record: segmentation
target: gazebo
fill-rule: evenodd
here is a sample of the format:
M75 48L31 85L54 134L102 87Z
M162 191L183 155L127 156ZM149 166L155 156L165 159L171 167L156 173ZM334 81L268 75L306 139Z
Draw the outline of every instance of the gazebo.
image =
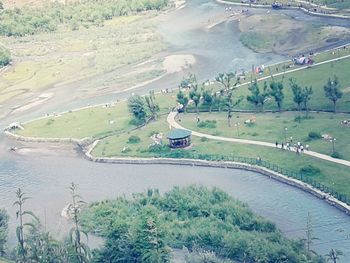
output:
M191 131L182 129L172 129L167 135L168 140L169 138L169 147L174 148L184 148L190 145L191 143Z

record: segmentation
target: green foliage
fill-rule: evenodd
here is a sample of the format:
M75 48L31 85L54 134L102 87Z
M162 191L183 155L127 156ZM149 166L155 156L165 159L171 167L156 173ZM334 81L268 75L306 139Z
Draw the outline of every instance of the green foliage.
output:
M321 170L319 168L312 165L307 165L305 166L301 168L300 167L300 171L302 174L309 175L317 175L321 173Z
M149 112L150 118L156 120L157 118L158 113L160 110L159 105L157 104L155 95L154 90L150 90L152 91L149 91L149 95L146 95L145 98L146 105Z
M329 78L326 85L324 87L325 95L333 104L333 109L335 113L336 111L336 104L338 100L342 98L343 94L343 93L340 89L340 84L338 79L336 75L335 75L333 79Z
M215 259L226 259L241 262L305 262L306 258L310 257L310 262L316 262L305 250L300 242L288 240L276 229L275 225L254 214L246 205L232 198L224 192L216 188L209 190L204 187L189 186L185 188L176 187L168 193L161 195L155 189L141 194L134 194L132 199L120 198L113 201L105 201L93 204L83 212L83 223L86 229L102 236L105 240L105 246L97 252L99 262L115 262L124 258L132 258L136 262L152 258L153 262L166 262L168 254L168 247L175 248L187 248L191 251L198 251L193 260L197 259L205 254ZM131 262L125 260L121 262Z
M182 109L180 110L184 111L186 108L188 104L189 100L189 99L182 90L179 90L178 94L177 92L177 97L176 101L180 104L182 105Z
M9 216L5 210L4 209L0 209L0 257L4 256L5 252L5 245L7 241L8 227Z
M310 140L314 140L321 139L322 137L322 136L319 132L311 131L310 133L309 131L308 137Z
M128 138L128 143L132 144L136 144L140 142L141 140L139 136L133 135Z
M0 47L0 67L1 67L5 66L9 64L11 60L11 55L9 50L1 46Z
M339 159L342 159L342 155L339 153L335 151L335 153L334 151L331 155L331 157Z
M144 98L138 95L132 95L128 100L128 107L129 111L133 116L133 117L141 123L144 123L146 120L147 115L146 112L146 107L145 103Z
M136 12L140 12L148 10L160 10L168 5L168 0L96 0L87 0L85 1L66 5L55 2L41 8L33 8L27 7L4 10L0 15L0 34L7 36L18 36L31 35L42 32L48 32L55 31L59 25L67 25L73 30L78 30L80 25L87 28L91 26L103 26L103 22L119 16L124 16Z
M282 103L284 99L284 95L283 90L284 87L282 82L280 81L271 80L273 81L271 82L270 83L270 87L269 85L270 90L269 91L269 95L273 97L277 105L279 111L281 111Z
M216 122L216 120L204 120L206 121L201 121L196 125L200 128L205 128L212 129L217 127Z
M247 101L255 105L256 109L257 111L260 104L263 108L263 106L266 100L267 95L268 96L267 88L267 84L268 83L264 82L263 90L261 92L256 79L254 82L249 85L248 89L251 93L251 95L247 95L246 100L247 98Z

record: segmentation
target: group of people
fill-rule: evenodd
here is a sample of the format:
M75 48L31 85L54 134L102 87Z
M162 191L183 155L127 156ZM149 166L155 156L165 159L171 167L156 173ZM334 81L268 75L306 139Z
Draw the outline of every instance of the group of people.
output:
M282 150L287 150L291 151L295 150L296 154L299 154L304 152L304 150L309 150L309 146L307 143L305 146L300 142L294 143L293 145L293 139L291 136L289 141L285 143L283 141L280 145L278 141L277 140L275 144L277 149L278 147L279 149L279 145Z

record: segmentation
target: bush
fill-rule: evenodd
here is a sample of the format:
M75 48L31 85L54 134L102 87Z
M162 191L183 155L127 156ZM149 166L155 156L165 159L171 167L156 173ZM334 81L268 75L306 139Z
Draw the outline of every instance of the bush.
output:
M200 121L197 125L197 127L202 128L206 128L210 129L215 128L217 127L216 122L215 120L206 120L204 121Z
M0 46L0 67L3 67L9 64L10 62L11 56L9 50L6 49Z
M335 158L340 159L342 158L341 154L337 152L333 152L331 155L331 157Z
M128 143L132 144L136 144L140 142L141 140L139 136L133 135L128 138Z
M200 141L203 142L205 142L209 140L207 137L201 137Z
M139 127L140 126L146 123L144 122L146 121L139 119L134 118L130 120L129 123L131 125Z
M309 131L308 138L311 140L321 139L322 137L320 133L319 132L311 131L310 133Z
M300 171L302 174L311 175L315 175L320 174L321 170L318 168L312 165L307 165L305 166L301 168L300 167Z

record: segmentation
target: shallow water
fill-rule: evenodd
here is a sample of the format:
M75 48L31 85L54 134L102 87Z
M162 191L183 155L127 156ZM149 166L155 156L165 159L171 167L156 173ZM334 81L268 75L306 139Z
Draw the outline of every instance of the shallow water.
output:
M115 197L119 195L129 195L134 192L143 191L148 188L157 188L164 192L176 185L201 184L208 186L217 186L239 199L248 203L255 212L277 223L278 227L291 237L303 237L305 233L306 218L309 211L312 215L315 236L320 239L315 241L314 249L324 255L332 247L342 250L345 255L341 262L350 262L350 242L346 238L350 231L350 217L311 195L258 174L246 171L182 166L154 165L143 166L125 165L96 164L70 154L68 158L61 155L49 156L36 155L22 156L6 151L13 142L0 137L0 206L8 209L14 219L14 209L12 205L15 190L20 187L33 198L28 204L57 236L62 236L67 226L65 221L60 216L61 209L67 204L69 197L67 186L73 181L79 185L80 192L87 201L92 201ZM210 30L206 29L209 20L223 13L224 7L208 0L192 0L182 9L166 15L164 20L158 27L173 54L193 54L198 62L190 69L202 79L211 78L219 72L244 68L249 69L252 64L270 64L286 58L273 54L257 54L244 47L239 41L239 36L235 22L223 22ZM40 116L47 112L68 110L77 107L129 97L129 92L99 97L81 101L73 101L64 105L55 104L47 105L35 111L17 117L21 121ZM170 75L156 82L141 88L134 92L143 93L150 89L162 89L166 87L176 87L185 72ZM284 11L286 14L311 23L349 25L348 21L307 16L300 12ZM0 122L0 128L15 120L9 118ZM249 12L266 12L259 9L253 9ZM12 219L11 226L15 225Z

